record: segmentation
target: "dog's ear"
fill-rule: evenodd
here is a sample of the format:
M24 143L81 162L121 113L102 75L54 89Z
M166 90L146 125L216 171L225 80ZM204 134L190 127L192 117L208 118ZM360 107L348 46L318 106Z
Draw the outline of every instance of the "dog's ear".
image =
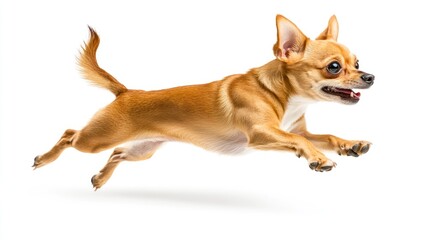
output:
M285 62L289 62L290 58L293 53L301 53L304 51L305 45L307 38L294 23L289 20L281 15L277 15L276 19L277 33L277 41L273 48L274 54L278 59Z
M333 15L329 20L328 27L315 39L320 40L332 40L337 41L339 29L339 27L337 19L335 15Z

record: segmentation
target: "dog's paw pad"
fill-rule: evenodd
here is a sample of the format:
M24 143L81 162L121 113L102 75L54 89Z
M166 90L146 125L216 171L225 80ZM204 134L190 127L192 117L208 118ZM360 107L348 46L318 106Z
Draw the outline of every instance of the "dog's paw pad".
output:
M362 147L361 152L363 154L367 153L369 151L370 145L371 144L366 144L366 145Z
M361 144L360 143L356 143L358 144L353 145L351 149L353 152L357 153L359 150Z
M330 166L322 166L321 168L322 172L325 171L331 171L333 169L334 165Z
M91 181L91 183L94 189L94 191L96 191L101 188L104 184L105 182L105 178L104 180L101 173L99 173L92 176Z
M354 148L350 149L347 151L347 156L350 156L357 157L360 155L355 151L352 149Z
M39 156L36 156L34 159L34 161L32 166L35 170L38 166L38 162Z
M347 143L340 145L340 148L338 152L339 154L344 155L356 157L360 157L359 156L368 152L370 148L371 143L370 143L366 141L349 141L351 142L347 144Z
M92 186L93 184L94 191L96 191L102 186L100 186L98 181L97 180L97 176L99 174L97 174L93 176L92 175L91 182Z
M319 163L317 162L313 162L309 164L310 169L315 170L316 170L319 165Z
M93 175L91 179L91 184L94 185L95 183L95 181L96 175Z

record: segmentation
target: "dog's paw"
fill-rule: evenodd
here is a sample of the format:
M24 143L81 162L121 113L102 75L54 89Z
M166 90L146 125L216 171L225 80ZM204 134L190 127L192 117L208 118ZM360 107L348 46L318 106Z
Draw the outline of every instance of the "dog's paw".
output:
M94 190L95 191L96 191L104 185L107 180L108 179L103 178L102 173L99 173L95 175L91 178L91 182L93 186Z
M324 157L316 157L308 160L310 169L320 172L324 172L331 171L337 164L331 160L323 156Z
M357 157L368 152L372 143L365 141L346 141L342 143L339 146L338 154L340 155Z
M39 155L35 157L34 160L32 167L33 167L33 170L35 170L47 164L48 162L45 161L45 158L44 158Z
M37 168L39 164L38 162L39 156L36 156L34 159L33 165L32 166L34 170L37 169Z
M94 189L94 191L96 191L104 185L104 183L105 182L101 181L100 177L100 173L98 174L94 174L96 175L92 176L91 180L92 186Z

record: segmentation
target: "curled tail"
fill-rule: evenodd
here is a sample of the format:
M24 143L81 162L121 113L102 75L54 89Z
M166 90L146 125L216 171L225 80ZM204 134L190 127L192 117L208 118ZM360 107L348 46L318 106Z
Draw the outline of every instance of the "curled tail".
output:
M95 30L89 27L90 37L88 41L84 46L79 58L78 59L78 63L81 69L81 72L84 78L88 80L93 84L100 87L105 88L111 91L116 96L127 91L127 88L117 80L111 75L103 69L99 67L96 58L96 52L100 42L100 39Z

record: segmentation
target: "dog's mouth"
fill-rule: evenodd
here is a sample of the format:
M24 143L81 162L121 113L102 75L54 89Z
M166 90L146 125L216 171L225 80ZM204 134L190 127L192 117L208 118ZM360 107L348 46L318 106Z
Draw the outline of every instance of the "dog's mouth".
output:
M357 103L360 99L360 92L355 93L352 89L347 89L330 86L326 86L322 88L322 91L328 94L341 97L342 100L345 100L352 103Z

